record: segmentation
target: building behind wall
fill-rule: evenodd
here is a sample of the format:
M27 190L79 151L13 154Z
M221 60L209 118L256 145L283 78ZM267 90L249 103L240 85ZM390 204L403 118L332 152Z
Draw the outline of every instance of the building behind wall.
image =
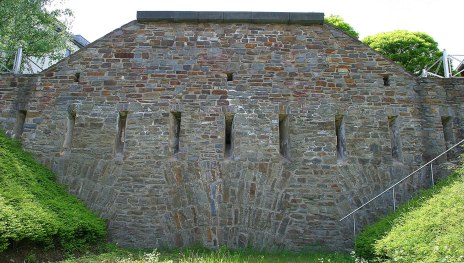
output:
M417 80L400 67L334 27L323 23L323 13L187 12L141 12L137 19L117 29L38 75L28 76L0 75L0 126L9 134L22 139L25 147L56 172L60 181L104 218L108 220L111 240L125 246L183 246L198 242L210 246L302 249L311 246L323 246L334 249L343 249L352 246L352 222L338 222L340 218L445 149L451 140L462 140L463 80ZM392 207L386 198L357 216L359 224L364 224ZM417 178L396 189L399 202L422 183Z

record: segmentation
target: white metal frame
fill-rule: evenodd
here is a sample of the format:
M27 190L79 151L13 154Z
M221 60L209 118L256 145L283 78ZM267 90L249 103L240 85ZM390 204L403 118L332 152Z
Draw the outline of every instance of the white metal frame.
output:
M425 78L430 76L440 78L464 78L460 76L462 75L460 74L464 72L464 55L449 55L446 50L443 50L443 54L441 58L433 63L431 66L424 68L421 72L420 76ZM452 66L453 62L459 63L457 64L459 65L455 68L458 69L463 65L463 69L458 72L454 74L453 75ZM439 75L439 69L442 64L443 66L443 75ZM437 66L437 70L434 72L429 72L432 67Z
M21 47L14 51L0 51L0 55L13 54L15 55L14 58L13 68L11 69L5 65L4 64L0 64L0 68L1 67L9 73L19 74L23 72L26 69L30 70L28 71L34 73L38 71L39 72L43 70L44 69L30 58L31 57L23 56L23 51ZM36 69L34 71L34 67L35 65Z

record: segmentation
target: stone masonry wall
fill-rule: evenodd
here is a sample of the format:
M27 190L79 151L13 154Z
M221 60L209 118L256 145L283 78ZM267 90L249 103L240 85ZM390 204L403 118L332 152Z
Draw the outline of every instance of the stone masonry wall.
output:
M341 250L352 246L352 219L339 222L340 218L419 166L446 148L443 123L447 116L452 117L451 138L455 141L463 138L462 81L449 82L417 81L401 68L340 31L327 25L304 25L232 23L178 23L133 21L114 31L39 75L21 77L9 75L0 75L0 124L7 133L14 135L18 109L26 113L22 139L25 147L56 172L60 181L91 208L108 221L110 239L122 245L143 247L183 246L198 242L210 246L304 249L312 245ZM358 214L358 224L363 225L391 207L391 198L384 197L377 205ZM397 200L404 200L428 176L425 171L397 188ZM281 139L287 142L288 151L281 155ZM345 151L346 157L337 157L337 150ZM233 116L232 124L225 116ZM288 124L281 123L286 116ZM231 135L226 134L228 124Z

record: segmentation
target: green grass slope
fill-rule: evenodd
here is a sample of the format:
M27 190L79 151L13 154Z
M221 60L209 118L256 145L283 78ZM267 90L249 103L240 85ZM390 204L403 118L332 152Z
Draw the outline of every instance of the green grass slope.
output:
M35 161L31 155L23 151L19 143L8 138L0 130L0 253L14 243L26 242L49 247L57 244L69 251L73 251L103 239L106 234L105 223L86 208L82 202L67 193L62 186L56 183L54 173Z
M456 172L446 178L441 180L432 188L423 190L407 202L399 206L396 211L381 218L376 222L364 228L363 230L356 239L355 248L356 255L366 259L372 259L376 257L374 244L388 233L399 219L410 211L418 209L428 200L445 188L448 187L460 179L460 172Z
M421 191L418 195L399 207L396 211L380 219L375 223L365 228L357 237L355 247L356 255L368 259L377 257L404 262L420 262L424 261L439 262L435 256L442 255L446 262L455 257L464 256L462 249L455 249L456 245L464 248L464 212L464 180L462 176L463 172L462 167L447 178L440 181L432 188Z
M376 242L375 247L376 254L394 261L407 262L464 262L464 179L461 177L448 187L442 188L440 192L434 195L418 208L410 211L399 218L389 233L380 240Z
M234 250L229 249L223 246L218 249L213 250L197 245L186 248L178 249L150 249L136 249L120 248L112 244L108 244L102 247L100 252L96 254L87 254L80 257L73 257L61 262L64 263L116 262L131 263L146 263L150 262L167 263L244 263L248 262L253 263L266 263L270 262L275 263L312 263L310 262L321 263L327 262L336 263L351 263L355 261L349 253L335 252L314 251L308 250L295 252L283 250L264 251L260 251L250 248Z

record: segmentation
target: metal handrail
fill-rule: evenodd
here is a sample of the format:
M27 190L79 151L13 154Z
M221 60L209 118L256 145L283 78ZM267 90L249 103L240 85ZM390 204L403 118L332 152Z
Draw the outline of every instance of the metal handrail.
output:
M464 139L459 142L437 156L430 161L423 165L407 176L403 178L376 196L365 203L348 214L339 220L339 222L343 221L345 219L361 209L368 204L393 188L397 185L399 184L425 167L429 165L434 161L464 142Z
M21 65L23 52L22 49L22 47L20 47L16 50L18 51L0 51L0 52L7 53L13 53L15 54L13 66L13 69L11 70L3 65L1 66L9 72L13 72L15 74L21 73L20 72Z
M0 68L1 68L7 71L4 72L18 74L22 72L24 73L26 70L26 66L28 70L29 68L29 73L33 73L43 71L41 70L45 69L32 59L34 55L25 56L24 57L23 52L21 47L14 51L6 51L0 50L0 56L2 53L7 54L15 54L13 68L11 69L0 63ZM32 69L34 65L38 69L36 70ZM40 59L44 57L37 56L36 58ZM23 70L20 69L23 68Z
M3 55L11 54L15 54L17 52L15 51L10 51L4 50L0 50L0 60L5 59L6 57L6 56L4 57ZM0 61L0 65L1 69L6 70L4 71L8 73L13 71L13 69L11 69L4 64L4 62Z
M31 63L37 67L39 71L43 71L43 67L39 65L33 60L29 57L25 57L25 63L26 63L28 67L30 72L33 73L35 73L32 71L34 71L30 63Z

